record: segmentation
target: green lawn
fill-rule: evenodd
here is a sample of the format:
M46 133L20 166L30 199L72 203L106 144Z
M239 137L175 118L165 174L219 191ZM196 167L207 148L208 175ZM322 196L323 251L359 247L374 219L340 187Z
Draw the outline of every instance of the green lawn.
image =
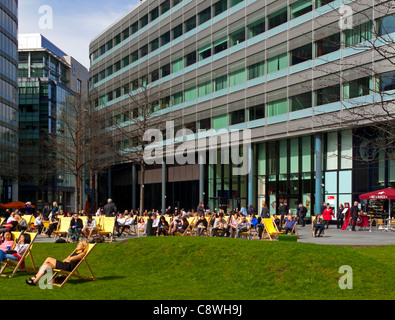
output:
M89 257L88 261L98 281L90 281L73 278L62 288L55 287L51 290L42 290L38 287L27 286L24 280L29 274L20 271L13 279L1 277L2 299L74 299L135 300L139 299L168 300L188 299L205 300L244 300L267 299L273 300L292 299L395 299L395 246L367 247L342 247L289 242L250 241L242 239L183 237L149 237L122 241L110 244L98 244ZM40 265L48 255L62 260L74 249L75 244L36 243L33 247L33 254L36 264ZM344 275L339 273L339 268L343 265L350 265L353 271L353 290L340 290L338 280ZM82 268L81 273L87 272Z

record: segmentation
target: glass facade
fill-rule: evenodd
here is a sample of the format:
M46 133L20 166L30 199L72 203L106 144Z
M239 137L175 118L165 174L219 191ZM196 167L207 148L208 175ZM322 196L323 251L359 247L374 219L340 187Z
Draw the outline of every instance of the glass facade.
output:
M115 24L113 28L106 30L91 43L91 69L92 109L106 117L106 129L112 131L114 120L121 119L117 113L117 105L127 103L130 94L134 94L145 84L163 89L163 99L167 102L160 111L178 121L177 126L204 129L251 129L254 137L253 150L253 176L232 176L231 164L207 165L205 172L206 185L205 200L211 207L232 209L252 204L258 208L264 200L270 207L271 213L276 212L280 201L287 200L292 212L301 201L311 211L315 206L316 173L315 132L323 132L322 178L323 182L321 201L330 199L334 207L343 202L351 203L360 191L355 186L353 155L356 141L352 130L346 130L341 126L335 130L325 123L325 114L336 114L329 120L335 123L338 116L350 106L362 106L367 104L372 95L394 90L393 71L384 68L381 75L371 71L372 55L353 67L339 65L342 59L350 59L371 49L362 45L373 38L376 24L381 35L394 35L391 26L393 15L377 17L369 11L357 20L353 29L340 30L336 13L319 25L312 22L340 6L340 1L278 1L274 3L224 0L193 6L189 0L183 0L172 6L171 15L154 14L144 27L133 27L147 7L152 10L153 1L143 2ZM126 28L132 28L118 49L102 50L104 43ZM384 175L383 186L391 184L391 160L383 158L387 163L384 168L379 164L377 176ZM117 72L106 76L105 69L126 57L128 62ZM128 95L114 95L118 87L127 87ZM369 183L364 187L367 191L380 185ZM141 66L149 65L155 64L154 71Z
M18 20L17 16L18 4L18 0L0 0L0 99L0 197L1 203L5 203L17 200L18 189L17 185L18 169L18 99L17 94L18 90L17 79L18 62L17 43Z

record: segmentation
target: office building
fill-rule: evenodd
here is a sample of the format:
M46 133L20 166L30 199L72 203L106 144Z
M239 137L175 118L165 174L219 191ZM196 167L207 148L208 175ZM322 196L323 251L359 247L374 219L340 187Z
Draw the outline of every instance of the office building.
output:
M181 207L194 209L201 198L210 208L230 210L251 205L260 210L264 201L273 215L281 202L286 200L293 213L301 201L310 212L319 210L323 200L336 207L341 203L351 204L361 193L395 184L395 166L393 150L372 149L369 145L372 124L385 119L358 118L373 107L385 104L388 114L393 114L394 62L372 47L387 48L394 42L395 8L387 1L358 0L348 2L348 8L352 10L352 27L348 27L339 12L344 8L341 1L320 0L260 1L224 0L212 1L172 0L161 1L147 0L136 6L95 38L90 45L90 86L92 110L103 120L102 132L114 132L113 138L127 153L133 143L118 134L116 123L127 123L134 114L119 113L120 107L130 105L130 95L135 95L148 84L163 93L155 106L160 114L167 114L175 123L175 130L186 127L196 133L204 129L251 130L251 147L246 150L252 171L244 175L233 175L231 163L147 166L147 178L144 184L146 208ZM128 210L131 198L136 199L134 184L139 182L135 167L112 157L114 165L102 178L102 201L109 193Z

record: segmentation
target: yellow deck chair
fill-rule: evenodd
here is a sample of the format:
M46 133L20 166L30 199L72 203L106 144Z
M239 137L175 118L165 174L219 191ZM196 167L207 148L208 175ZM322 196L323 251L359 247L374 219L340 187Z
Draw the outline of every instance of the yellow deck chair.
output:
M63 287L72 276L84 279L95 281L97 280L94 275L86 259L88 256L93 250L97 244L98 243L93 243L95 244L89 244L89 247L87 252L74 269L74 270L70 272L62 270L57 269L53 269L54 273L49 282L50 283L51 283L51 281L54 286ZM81 275L78 271L78 269L81 265L84 262L90 274L90 276ZM53 281L58 275L66 275L66 278L61 282L63 283L58 284ZM74 250L72 254L76 251Z
M25 220L27 224L27 228L26 231L30 231L31 230L31 226L33 215L24 215L20 218Z
M69 237L68 230L70 226L71 217L63 217L59 219L58 227L57 230L53 231L54 236L55 234L54 241L56 241L58 236L59 238L60 236L61 235L66 235L66 239Z
M263 232L262 235L262 240L265 239L270 239L270 241L271 241L279 236L278 235L282 234L283 232L278 231L277 227L276 226L271 218L266 218L268 219L262 219L261 221L263 222L264 226Z
M103 224L103 229L98 232L99 235L103 237L105 236L109 236L110 237L110 241L111 243L114 239L115 235L114 229L115 231L115 218L113 217L104 217Z
M37 271L35 265L33 257L31 250L38 233L33 233L25 232L25 234L29 234L30 236L31 241L28 247L24 252L20 260L18 261L9 260L3 261L3 266L0 271L1 276L6 277L13 278L16 273L18 270L27 271L35 273ZM29 255L32 266L29 267L25 266L22 270L22 264L26 259ZM17 243L21 234L23 233L19 232L12 232L12 234L15 240L14 243ZM11 275L7 275L3 274L3 273L6 268L14 269Z

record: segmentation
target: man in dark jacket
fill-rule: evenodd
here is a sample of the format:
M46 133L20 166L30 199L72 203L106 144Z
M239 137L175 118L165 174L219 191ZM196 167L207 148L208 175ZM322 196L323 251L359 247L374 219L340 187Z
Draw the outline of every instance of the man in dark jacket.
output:
M82 229L83 229L83 223L82 219L79 218L77 213L75 213L70 221L70 225L68 230L68 234L69 234L72 241L79 241L80 234Z
M280 207L278 209L278 214L280 214L281 220L281 228L282 228L284 221L285 216L288 214L288 209L287 202L285 201L280 203Z
M108 199L107 203L104 207L103 210L106 217L115 217L117 211L117 207L116 207L115 203L113 203L112 199Z
M352 220L352 231L356 231L355 228L357 221L359 212L358 203L359 202L355 201L353 206L352 207L350 211L350 216Z
M298 214L299 220L302 225L302 227L305 227L305 217L307 213L307 208L301 203L300 202L299 207Z

